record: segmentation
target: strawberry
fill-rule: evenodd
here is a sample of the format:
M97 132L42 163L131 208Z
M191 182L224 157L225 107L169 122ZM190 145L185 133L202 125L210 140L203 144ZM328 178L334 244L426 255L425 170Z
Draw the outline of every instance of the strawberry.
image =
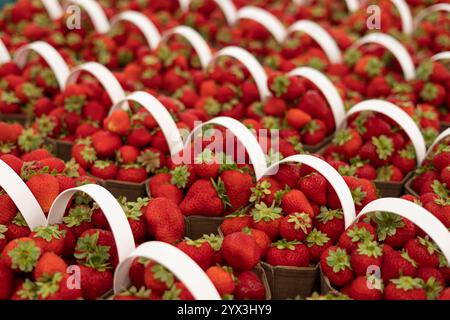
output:
M450 288L445 288L447 289L444 289L441 293L439 297L439 300L450 300Z
M0 224L5 225L9 223L16 215L18 210L15 204L9 196L8 194L1 190L0 195Z
M427 81L431 80L433 82L444 83L450 79L450 73L445 65L438 61L425 60L418 66L417 71L417 78L423 81Z
M81 285L82 295L84 299L93 300L99 298L112 288L113 282L113 275L110 271L99 266L96 268L84 265L78 265L80 269L81 281Z
M322 254L328 247L332 246L332 242L330 238L324 233L314 228L308 235L306 239L306 244L308 248L309 255L311 263L316 263L320 261L320 257Z
M13 293L14 289L15 278L14 275L13 271L7 266L8 265L1 260L0 261L0 280L2 284L0 288L0 298L1 300L5 300L10 299Z
M238 232L240 231L246 227L250 227L252 223L252 216L238 211L238 212L225 216L225 218L220 227L220 229L223 235L227 235L231 233Z
M78 237L86 230L93 228L93 224L91 220L92 216L92 211L90 207L81 203L80 205L76 205L70 208L68 213L63 219L64 224Z
M286 102L283 100L278 98L272 97L268 97L264 103L263 108L265 115L270 116L277 117L281 117L284 115L286 108L287 110Z
M208 179L212 178L215 179L219 175L220 165L215 156L213 152L209 149L205 149L195 158L194 167L195 174L199 177L204 179Z
M423 280L424 284L424 288L427 294L427 298L430 300L435 300L446 286L446 282L444 277L442 273L437 269L429 267L420 267L417 273L417 277Z
M227 196L231 205L228 209L229 212L233 212L245 206L249 203L249 199L251 195L251 189L254 185L252 177L249 173L244 173L237 170L224 170L220 175L219 180L220 178L223 182L225 189L226 196Z
M344 231L345 228L344 223L343 211L341 209L331 210L324 206L320 207L320 212L315 218L315 223L317 230L326 234L332 241L332 242L336 242Z
M234 292L236 286L232 272L226 268L217 266L213 266L208 268L206 272L211 281L214 285L221 296L230 295Z
M184 238L186 239L177 244L177 248L184 252L196 262L203 270L207 270L212 264L213 254L213 250L210 244L206 240L202 239L196 240L192 240L188 238Z
M163 294L162 298L165 300L194 300L194 298L185 285L182 282L176 281L173 286Z
M308 90L303 96L300 100L298 108L310 115L314 120L311 122L317 122L308 129L306 128L311 124L309 124L303 129L311 130L315 127L319 127L320 131L325 130L325 135L331 134L335 127L332 113L329 107L327 102L321 94L316 90ZM309 145L313 145L313 144L305 141L305 143Z
M402 276L397 279L392 279L385 289L384 294L384 300L426 300L427 296L425 291L423 288L423 281L418 278L413 278L409 276Z
M351 298L355 300L382 300L383 296L383 285L380 280L373 276L368 276L363 275L356 277L350 285L348 293Z
M405 244L416 236L416 228L414 224L410 221L400 216L393 214L385 212L378 212L371 215L372 220L376 223L377 233L378 240L394 248L398 249L403 248Z
M383 262L381 270L382 272L382 277L385 283L391 279L395 279L401 275L414 277L417 273L417 265L415 261L411 259L407 252L402 252L396 251L387 245L385 245L383 249ZM390 248L390 250L386 249Z
M251 188L252 193L250 199L251 202L258 202L263 201L267 206L271 206L275 199L276 195L278 191L282 190L282 187L278 181L272 178L268 177L264 177L258 181L255 187Z
M37 174L32 177L28 180L26 184L35 197L39 203L44 213L48 213L54 201L59 194L59 184L57 179L53 176L49 174Z
M38 280L44 277L52 276L56 273L66 274L68 266L64 260L53 252L46 252L41 255L38 261L34 270L33 271L33 275L34 279Z
M376 169L377 175L376 180L386 182L400 182L403 180L404 176L402 172L396 167L392 165L387 165L389 166L383 166Z
M354 202L358 209L363 207L370 202L378 198L376 188L374 184L370 181L366 179L360 179L353 177L347 176L343 176L344 179L347 185L350 189Z
M338 131L337 131L335 136L331 142L338 147L336 151L342 154L347 158L350 158L356 155L363 143L362 139L358 132L354 129L350 128Z
M326 131L327 129L325 124L322 120L316 119L312 119L302 130L302 141L307 145L316 145L323 141L325 139L326 135Z
M23 165L23 161L19 158L13 155L11 155L7 154L0 157L0 160L4 161L9 166L18 174L20 175L21 170Z
M183 214L187 216L194 215L219 216L223 213L226 207L230 205L229 200L225 193L225 187L223 182L219 177L217 183L213 180L200 179L194 182L194 183L189 189L184 199L180 204L180 208Z
M293 128L297 130L300 130L306 126L312 119L312 117L307 113L301 110L296 108L292 108L287 111L286 116L286 120L289 125Z
M423 238L419 236L415 239L411 239L406 243L405 248L409 256L416 262L419 267L433 267L435 268L439 266L439 256L440 252L437 246L431 241L426 237Z
M43 166L48 167L49 170L50 171L48 172L62 174L65 169L65 165L64 161L58 158L48 158L40 160L40 162Z
M438 172L442 171L444 168L450 164L450 146L446 146L442 147L438 147L438 151L437 152L434 156L432 162L434 166Z
M242 232L246 233L254 238L260 250L260 255L261 259L265 255L271 244L271 240L269 236L263 231L257 229L253 229L248 227L242 228Z
M313 227L313 222L311 218L308 214L304 213L300 213L296 212L297 213L290 214L281 219L279 226L280 236L288 241L303 241L311 231Z
M358 60L354 68L355 73L360 76L369 79L383 74L384 72L384 65L382 61L377 57L373 55L366 55L362 57L362 58Z
M331 246L324 251L321 256L320 260L320 264L321 268L325 275L333 286L343 287L350 283L353 279L353 273L351 268L350 259L349 255L347 254L345 250L335 246Z
M291 214L297 212L304 212L314 218L314 212L309 201L303 192L297 189L293 189L284 194L281 199L281 206L284 213Z
M440 174L441 181L448 186L450 186L450 165L449 165L442 169L442 170Z
M47 252L53 252L58 255L60 255L63 253L65 241L64 237L66 232L60 229L59 225L50 225L45 227L38 227L34 229L29 236L29 237L34 239L36 245L41 249L42 253Z
M131 164L137 162L138 157L139 155L139 151L136 147L128 145L125 145L121 147L116 151L116 160L121 164Z
M75 287L69 287L68 284L70 281L69 276L63 273L57 272L50 276L45 277L40 279L36 282L37 286L37 299L42 300L76 300L82 298L82 289Z
M405 175L414 170L416 166L416 158L414 150L411 144L410 143L407 147L395 153L392 158L392 164L396 167Z
M116 150L117 150L122 146L122 142L120 138L117 134L108 131L102 130L95 133L92 137L92 144L98 156L102 158L109 158L114 156Z
M127 143L139 149L143 148L151 143L152 139L153 138L151 133L146 128L142 127L138 127L131 130L127 137Z
M237 284L234 293L235 298L239 300L249 299L254 300L262 300L266 298L265 288L260 278L252 271L245 271L240 273L237 277Z
M74 256L78 262L90 267L94 268L98 271L117 266L118 260L116 245L111 231L109 231L98 229L89 229L84 231L77 240Z
M281 220L281 216L282 208L276 207L274 203L269 207L263 202L259 204L255 204L255 208L251 210L252 220L252 228L263 231L268 235L271 240L276 239L279 233L279 228Z
M376 266L381 267L382 261L382 250L380 246L374 241L364 241L366 242L359 243L357 249L352 252L350 256L351 265L354 272L356 276L362 276L366 275L370 266Z
M36 246L36 244L34 240L28 237L24 237L22 238L18 238L11 241L5 246L2 252L2 258L8 267L14 270L19 270L23 272L30 272L34 269L41 254L40 248Z
M282 265L283 266L308 267L310 262L308 248L304 245L297 241L292 241L290 242L283 239L276 242L272 244L271 248L267 252L265 258L268 263L274 266Z
M268 85L270 90L276 97L284 99L289 100L289 101L294 100L300 96L305 91L305 87L301 79L297 77L293 76L294 77L289 77L285 75L279 74L275 74L270 76L268 80Z
M131 164L127 165L120 166L117 172L116 179L116 180L133 183L143 183L147 178L147 173L145 169L141 167L137 164Z
M117 165L114 163L110 161L96 160L91 168L90 168L92 175L100 179L107 180L112 180L116 177L118 169Z
M167 290L173 286L175 280L173 274L166 269L162 265L152 262L148 262L145 268L144 276L144 280L146 287L157 293L162 293Z
M357 248L360 243L368 241L375 240L376 238L376 232L372 225L368 223L364 222L357 222L345 230L345 232L340 236L339 241L339 246L344 249L349 253L353 252Z
M73 148L72 147L71 155L80 166L85 169L89 169L97 159L97 154L95 150L92 146L84 144L75 144Z
M126 301L133 300L160 300L160 296L154 293L149 289L147 289L143 286L139 287L139 289L136 288L136 286L132 286L126 290L121 292L118 294L114 296L114 300L128 300Z
M131 128L130 119L127 111L121 110L116 110L105 119L103 124L104 128L105 129L117 134L121 136L125 135Z
M299 179L301 175L301 166L300 166L296 164L283 164L281 165L280 165L277 172L274 176L275 179L281 183L281 185L286 185L292 188L296 187Z
M304 193L307 198L316 204L320 206L327 204L327 195L326 197L327 189L327 182L325 178L321 175L315 172L310 174L302 177L298 180L298 188Z
M145 217L148 231L156 240L172 243L182 239L184 232L184 219L180 208L169 200L164 198L155 198L150 201L145 212Z
M366 142L359 150L358 154L362 160L367 160L376 167L379 167L388 164L395 150L394 145L392 138L382 135L378 137L372 137L371 140Z
M255 239L251 236L245 233L241 232L238 232L227 235L223 240L222 247L223 256L228 265L230 265L234 270L241 271L248 271L253 269L259 261L260 257L260 249L257 244ZM246 250L242 250L245 246Z
M442 85L435 83L426 83L420 92L420 96L423 100L424 101L432 105L437 107L441 106L444 102L446 97L446 90Z
M20 99L16 96L14 92L7 91L3 91L1 94L0 99L0 112L2 113L9 114L20 113L21 106L20 105Z

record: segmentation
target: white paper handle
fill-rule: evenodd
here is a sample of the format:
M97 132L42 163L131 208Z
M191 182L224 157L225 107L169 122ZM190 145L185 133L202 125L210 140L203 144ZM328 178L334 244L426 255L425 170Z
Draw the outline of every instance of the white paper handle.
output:
M267 169L267 164L264 152L260 146L258 141L254 134L242 123L230 117L224 117L217 117L210 120L195 127L188 136L185 143L185 149L188 147L196 133L203 127L207 125L219 125L224 127L232 133L237 138L247 151L254 169L256 178L259 180L265 173Z
M251 53L246 50L239 47L234 46L230 46L222 49L217 52L213 57L210 64L216 63L215 62L218 58L224 56L228 56L232 57L236 59L240 62L247 68L255 82L259 92L261 100L264 100L272 95L267 85L268 77L262 65L258 61Z
M360 4L359 0L345 0L348 10L352 13L358 10L360 6Z
M187 12L189 9L190 4L190 0L178 0L180 9L184 12Z
M347 118L356 113L364 111L371 111L381 113L395 121L406 133L414 147L418 165L420 165L425 158L426 154L426 144L419 128L409 115L399 107L392 103L387 101L375 99L363 101L353 106L348 112L346 116ZM340 127L342 127L346 125L345 121Z
M135 11L125 11L115 16L111 20L111 27L120 22L121 21L127 21L131 23L137 27L141 32L144 36L151 49L156 49L160 42L161 36L157 28L150 19L149 19L143 14L139 12Z
M63 16L64 12L61 6L58 1L59 0L41 0L41 1L45 8L49 16L52 20L56 20Z
M252 6L246 6L237 11L237 21L244 19L248 19L256 22L262 25L270 32L277 42L282 43L286 38L287 32L281 21L268 11L264 9L258 7Z
M427 153L426 154L426 158L431 153L434 147L438 144L444 139L449 136L450 136L450 128L448 128L442 132L434 141L428 149Z
M124 260L118 266L114 275L114 293L117 294L128 287L130 283L129 274L129 270L132 263L135 258L145 258L162 265L174 274L186 287L196 300L221 300L219 293L205 272L186 254L177 248L167 243L156 241L150 241L142 244L138 247Z
M275 174L280 164L294 162L307 165L319 172L331 185L335 191L340 201L343 210L345 223L346 228L352 224L356 215L355 207L351 192L342 176L329 164L325 161L315 156L303 154L290 156L269 167L265 173L266 176Z
M55 75L56 79L58 82L60 89L64 89L68 77L70 72L68 67L65 61L55 48L54 48L46 42L42 41L38 41L22 46L15 52L14 61L21 69L25 66L27 62L29 53L33 51L42 57L46 62Z
M209 46L203 38L198 32L191 28L187 26L177 26L163 33L161 40L161 43L166 43L172 35L180 35L184 37L191 44L198 56L201 64L204 69L207 66L211 60L212 56L211 50Z
M404 34L410 35L413 33L414 29L413 19L412 16L411 11L407 3L403 0L391 0L391 1L395 6L400 16L401 21L402 25L402 30Z
M82 72L88 72L100 82L108 94L113 104L116 104L120 101L126 97L125 93L122 87L117 79L108 68L99 63L95 62L88 62L78 66L73 69L67 78L66 86L72 84L76 83L79 77ZM127 103L125 107L128 107Z
M0 38L0 64L3 64L8 62L11 61L11 57L8 50L2 40Z
M386 34L380 33L372 33L363 37L357 41L354 45L354 47L359 47L363 45L371 43L378 44L383 46L391 52L396 58L402 69L405 79L409 81L414 79L416 75L414 63L409 53L405 47L397 40L391 36Z
M88 184L81 186L65 190L57 197L53 203L48 215L48 224L54 224L61 223L65 213L67 206L73 195L77 192L83 192L89 195L97 204L99 206L108 222L114 237L118 253L119 262L125 260L135 248L135 244L131 228L126 216L120 204L110 192L101 186L94 184Z
M24 218L27 224L31 230L39 226L46 226L46 217L38 202L30 190L20 176L8 165L4 161L0 160L0 187L2 187L14 203Z
M450 12L450 4L446 4L443 3L439 4L433 5L424 9L418 13L414 19L414 26L417 27L424 18L433 12L442 11Z
M67 0L66 3L65 8L67 8L69 4L72 4L80 7L84 9L88 15L96 31L101 34L106 33L110 30L110 24L105 12L97 1L93 0Z
M321 26L315 22L308 20L299 20L291 25L288 29L286 33L290 34L294 32L301 32L305 33L314 39L319 45L325 53L329 61L334 64L341 63L342 61L342 53L337 43L331 35Z
M232 1L230 0L214 0L217 5L221 10L228 24L231 25L235 24L237 20L237 10Z
M446 60L450 60L450 51L444 51L446 52L441 52L436 54L430 58L433 61Z
M328 103L330 107L334 117L336 129L345 120L346 114L344 103L337 89L331 81L321 72L313 68L307 67L300 67L292 70L289 74L289 76L296 76L303 77L315 84L317 88L321 91Z
M158 124L165 137L171 153L171 155L177 155L183 148L183 142L177 126L169 112L159 100L149 93L142 91L136 91L118 101L110 110L110 114L116 110L124 108L124 104L128 101L133 101L138 103L150 113Z
M371 212L382 211L393 213L408 219L430 236L431 239L438 245L446 259L450 264L450 233L444 225L432 214L427 210L411 201L398 198L382 198L373 201L366 205L361 211L357 217L357 219L366 214Z

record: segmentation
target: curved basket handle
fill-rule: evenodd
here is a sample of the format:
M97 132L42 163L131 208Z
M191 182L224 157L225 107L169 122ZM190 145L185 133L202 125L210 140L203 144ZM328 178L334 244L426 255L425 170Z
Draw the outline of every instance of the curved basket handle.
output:
M427 153L426 154L426 158L431 153L434 147L438 144L444 139L449 136L450 136L450 128L448 128L445 130L436 138L428 149Z
M180 9L184 12L187 12L189 9L190 4L190 0L178 0L179 5Z
M394 5L399 13L402 25L402 29L403 33L407 35L411 35L413 33L414 29L414 25L411 11L409 5L404 1L406 0L391 0L391 1Z
M183 142L177 126L169 112L159 100L149 93L142 91L136 91L118 101L110 110L110 114L116 110L124 108L124 104L128 101L133 101L138 103L150 113L158 124L165 137L171 153L171 155L177 155L183 148Z
M237 10L232 1L230 0L214 0L217 5L221 10L228 24L231 25L235 24L237 20Z
M110 24L105 12L98 2L94 0L68 0L65 4L65 8L71 4L78 6L84 9L88 15L96 31L101 34L106 33L110 30Z
M135 258L146 258L162 265L171 271L187 288L196 300L221 300L219 293L204 271L186 254L172 245L158 241L151 241L142 244L138 247L124 260L117 266L114 276L114 293L117 294L122 290L127 288L130 284L129 273L130 266Z
M443 11L445 11L450 12L450 4L440 3L442 4L436 4L426 8L422 10L418 13L414 19L414 26L417 27L425 17L434 12Z
M117 79L108 68L99 63L95 62L87 62L76 67L72 70L67 78L66 86L72 84L76 83L79 77L82 72L88 72L100 82L108 94L113 104L117 104L120 100L124 99L126 95L122 87ZM127 108L129 106L126 104Z
M113 195L107 189L95 184L88 184L63 191L54 201L48 215L48 224L54 224L61 223L65 213L67 206L73 195L77 192L83 192L89 195L98 205L104 214L108 222L114 237L118 253L119 261L123 261L135 248L135 244L131 228L123 209Z
M11 57L9 52L3 41L0 38L0 64L3 64L11 61Z
M149 19L143 14L139 12L129 10L131 11L125 11L115 16L111 19L111 27L122 21L127 21L131 23L139 29L144 36L149 46L152 50L156 49L160 42L161 36L158 30L151 20Z
M345 0L347 7L350 13L352 13L358 10L360 6L360 2L357 0Z
M364 207L356 218L355 221L364 215L371 212L382 211L393 213L401 216L409 220L428 234L433 241L438 245L446 259L450 264L450 233L444 225L432 214L427 210L411 201L398 198L381 198L371 202Z
M38 41L22 46L15 52L14 61L21 69L26 65L28 58L29 53L33 51L43 58L46 62L55 75L56 79L61 90L65 88L65 85L70 72L68 67L65 61L55 48L54 48L46 42L42 41Z
M52 20L56 20L63 16L64 12L61 6L57 0L41 0L41 1L47 12L49 16Z
M406 133L414 147L416 153L417 163L419 167L425 158L426 152L426 144L419 128L409 115L399 107L392 103L387 101L375 99L366 100L356 104L349 110L346 116L347 118L356 113L364 111L371 111L381 113L395 121ZM341 126L342 128L345 124L345 121Z
M38 202L26 184L16 172L10 167L4 161L0 160L0 187L2 187L12 200L24 218L27 224L31 230L39 226L46 226L46 217Z
M378 44L383 46L391 52L396 58L402 69L404 76L406 80L413 80L416 75L414 63L409 53L405 47L397 40L391 36L381 33L372 33L363 37L357 41L354 45L354 47L359 47L365 44L373 43Z
M313 68L307 67L300 67L296 68L289 72L289 76L298 76L303 77L314 83L317 87L322 93L327 101L332 111L335 122L336 129L345 120L346 114L344 103L337 89L331 81L321 72Z
M255 57L251 53L244 49L236 46L228 46L218 51L213 57L210 63L211 66L219 57L225 56L229 56L234 58L243 64L247 68L256 84L260 95L261 100L264 100L272 95L267 85L268 77L263 67Z
M193 29L187 26L177 26L163 33L161 40L161 43L166 43L170 37L170 36L175 35L180 35L184 37L192 46L196 52L199 58L201 64L204 69L207 66L211 60L212 56L211 50L207 43L199 33Z
M191 142L196 133L203 127L211 124L223 126L228 130L231 131L244 147L247 151L254 169L256 178L258 180L263 177L267 168L265 153L260 146L258 141L254 134L242 123L230 117L223 116L214 118L195 127L187 137L184 148L186 148Z
M303 154L298 154L287 157L269 167L265 173L266 176L275 174L280 164L294 162L308 165L320 173L331 185L335 191L339 199L342 206L346 229L353 222L356 216L355 207L351 192L342 176L329 164L325 161L315 156Z
M342 53L337 43L331 35L321 26L315 22L308 20L299 20L294 23L288 28L287 32L288 34L299 31L305 33L314 39L319 45L326 54L329 61L334 64L342 62Z
M450 51L444 51L446 52L441 52L436 54L430 58L433 61L445 60L449 60L450 58Z
M281 21L268 11L264 9L258 7L252 6L245 6L237 11L236 21L244 19L248 19L256 22L264 26L272 35L278 43L282 43L286 38L287 32Z

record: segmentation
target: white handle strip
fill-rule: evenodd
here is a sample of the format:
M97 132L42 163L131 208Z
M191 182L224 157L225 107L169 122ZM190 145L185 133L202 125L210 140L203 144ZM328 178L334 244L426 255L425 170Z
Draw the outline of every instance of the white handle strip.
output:
M49 16L52 20L56 20L63 16L64 12L61 6L58 1L59 0L41 0L41 1L45 8Z
M327 56L329 61L334 64L342 62L342 54L340 49L338 45L332 36L321 26L315 22L307 20L299 20L291 25L286 32L289 34L300 31L305 33L314 39L320 46Z
M393 213L401 216L409 220L428 234L433 241L438 245L446 259L450 264L450 233L444 225L431 213L422 207L410 201L398 198L383 198L372 201L363 208L357 217L357 219L366 214L371 212L382 211Z
M54 73L59 85L61 90L65 88L66 81L68 77L70 72L68 67L65 61L55 48L54 48L46 42L42 41L38 41L22 46L15 52L14 61L21 69L26 65L28 58L28 54L33 51L40 55L46 62L50 68Z
M447 137L450 136L450 128L448 128L442 132L434 141L430 147L429 146L428 150L426 154L426 158L431 153L434 147Z
M240 122L230 117L217 117L195 127L191 132L187 138L184 146L185 150L188 147L196 133L203 127L211 124L223 126L233 134L237 138L247 151L255 172L256 179L263 177L267 169L266 157L257 139L251 131L244 125Z
M446 52L441 52L437 54L436 54L430 58L433 61L445 60L449 60L450 58L450 51L444 51Z
M336 129L345 120L346 114L344 103L337 89L334 85L324 74L317 70L313 68L307 67L300 67L293 70L289 73L289 76L298 76L303 77L314 83L317 87L322 93L326 99L332 111L335 122Z
M79 77L82 72L88 72L99 81L107 92L113 104L116 104L120 101L126 97L125 93L122 87L117 79L108 68L99 63L95 62L88 62L78 66L73 69L67 78L66 86L72 84L76 83ZM125 105L128 107L128 104Z
M264 9L252 6L246 6L237 11L237 20L247 19L252 20L262 25L270 32L277 42L281 43L285 40L287 36L287 32L285 28L278 18L277 18L272 14L268 11Z
M272 95L267 85L268 77L262 65L258 61L251 53L246 50L239 47L234 46L230 46L222 49L217 52L213 57L210 64L216 63L215 62L218 58L224 56L229 56L234 58L243 64L247 68L256 84L260 95L261 100L264 100Z
M211 49L203 38L198 32L191 28L186 26L177 26L163 33L161 40L161 43L166 43L170 36L175 35L180 35L184 37L192 46L196 52L200 60L202 66L204 69L208 65L212 58Z
M94 0L68 0L65 7L67 8L68 5L71 4L79 6L85 10L91 20L93 25L95 29L98 33L106 33L110 30L110 26L109 21L104 11L98 2Z
M184 12L187 12L189 9L190 4L190 0L178 0L180 9Z
M348 10L352 13L358 10L360 6L360 4L359 0L345 0Z
M131 228L126 216L122 208L118 202L110 192L101 186L94 184L88 184L63 191L55 200L48 215L48 224L54 224L61 223L65 213L68 204L73 195L77 192L83 192L89 195L97 204L105 215L113 234L117 249L119 261L122 261L128 257L130 253L134 250L135 246L134 240Z
M353 106L347 113L347 118L356 113L364 111L371 111L381 113L395 121L406 133L414 146L418 165L420 165L425 158L426 154L426 144L419 128L409 115L399 107L392 103L384 100L374 99L363 101ZM342 127L346 125L345 121L341 126Z
M450 12L450 4L446 4L443 3L439 4L433 5L424 9L418 13L414 19L414 26L417 27L424 18L433 12L442 11Z
M10 61L11 61L11 57L8 50L2 40L0 38L0 64L6 63Z
M351 192L341 175L330 165L325 161L317 157L310 155L294 155L286 158L268 168L265 175L271 175L275 174L280 164L286 163L295 162L307 165L319 172L331 185L335 191L340 201L343 210L346 228L352 224L356 216L355 208Z
M396 58L402 69L405 79L409 81L414 79L416 75L414 63L409 53L405 47L397 40L391 36L381 33L372 33L365 36L357 41L354 46L358 47L366 44L373 43L381 45L388 49Z
M228 24L231 25L235 24L237 20L237 10L232 1L230 0L215 0L215 2L221 10Z
M38 202L23 180L18 176L14 170L7 165L4 161L0 160L0 186L9 196L14 203L24 218L27 224L31 230L39 226L46 226L46 217Z
M110 114L116 110L122 109L127 101L133 101L138 103L150 113L158 124L165 137L171 153L171 155L177 155L183 148L183 142L177 126L169 112L159 100L149 93L141 91L136 91L125 97L111 107Z
M160 42L161 36L158 30L151 20L147 18L144 14L134 11L126 11L114 16L111 20L111 27L112 27L121 21L127 21L131 23L137 27L141 32L144 36L151 49L156 49Z
M150 241L142 244L137 248L124 260L118 266L114 275L114 293L117 294L122 290L126 289L130 285L129 272L130 266L135 258L144 258L149 259L164 266L176 276L187 288L196 300L222 300L214 285L204 271L186 254L172 245L163 242L155 241Z
M399 13L402 24L402 30L404 34L410 35L414 32L414 27L412 15L411 11L407 3L403 0L391 0L391 1L395 6L397 9Z

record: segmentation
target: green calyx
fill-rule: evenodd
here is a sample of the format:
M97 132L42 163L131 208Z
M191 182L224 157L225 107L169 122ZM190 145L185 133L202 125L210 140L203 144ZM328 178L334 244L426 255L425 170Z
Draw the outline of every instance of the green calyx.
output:
M150 150L146 151L145 151L140 154L137 160L139 164L140 164L144 167L147 172L152 173L159 168L160 168L161 163L160 162L160 156L159 152L155 152Z
M305 234L309 231L307 230L312 227L312 220L310 216L306 213L304 212L300 213L296 212L296 213L290 215L288 219L288 223L294 224L294 229L297 230L301 229Z
M286 239L282 239L275 242L270 245L280 250L295 250L296 246L297 245L298 245L302 242L296 241L287 241Z
M273 82L271 86L270 87L271 90L275 93L276 97L280 97L289 90L288 89L288 88L290 84L290 81L288 77L284 75L279 75L281 76L276 76L273 80Z
M50 225L48 226L41 226L34 229L35 234L34 237L38 237L50 242L54 239L60 239L64 237L66 233L66 230L59 230L59 229L58 225Z
M29 100L34 100L39 98L42 97L43 94L42 89L39 88L33 84L28 82L23 84L22 89L23 93L26 95Z
M342 209L338 209L332 210L324 206L321 206L320 208L320 212L317 216L318 221L322 223L326 223L334 219L343 219L343 211Z
M79 226L84 222L91 222L92 209L89 206L85 205L78 205L74 207L69 209L69 214L63 218L63 222L69 227Z
M143 286L138 289L135 286L131 286L131 287L126 290L125 290L120 293L119 292L119 296L124 296L135 297L143 299L148 299L150 296L152 291L144 286Z
M444 288L443 288L438 280L434 277L429 277L425 283L424 281L423 287L426 293L428 301L429 300L436 300Z
M63 280L63 276L60 272L56 272L51 276L45 276L41 278L36 282L37 290L38 297L46 299L48 297L53 294L57 293L60 289L61 285L61 281Z
M397 279L392 279L391 282L395 285L397 289L401 289L405 291L408 291L416 289L421 289L424 287L424 283L422 279L418 278L413 278L409 276L403 276Z
M431 186L434 193L438 195L441 198L449 198L449 190L447 189L447 185L444 183L442 183L438 180L434 180Z
M7 226L3 225L0 224L0 240L5 239L5 233L6 233L8 229Z
M49 117L46 115L42 115L42 116L35 120L38 128L39 133L43 135L43 136L47 136L52 133L56 126L55 122Z
M20 99L16 96L14 92L4 91L1 96L0 100L9 104L16 104L20 103Z
M165 291L162 298L164 299L162 300L180 300L181 290L181 289L175 286L172 286L170 289Z
M99 233L100 232L96 232L92 234L87 234L82 237L78 238L75 249L76 253L74 255L76 259L81 261L84 264L99 271L104 271L111 267L109 262L110 256L109 251L110 247L108 246L98 245Z
M400 156L403 158L411 160L416 158L416 154L414 148L412 144L408 144L405 148L399 151Z
M154 278L165 284L169 288L173 286L175 279L173 274L169 271L159 264L155 264L155 265L151 267L151 271L153 272Z
M382 256L382 249L378 244L376 241L365 241L358 244L358 246L357 251L359 255L364 255L370 257L377 258Z
M367 64L365 70L366 71L368 76L372 78L377 76L381 74L383 67L383 62L378 59L379 58L373 57L367 61Z
M363 190L361 186L359 186L356 188L351 190L351 193L355 204L360 206L367 195L368 194L364 191Z
M318 246L323 246L331 240L326 234L314 228L308 235L306 239L306 243L308 247L311 247L315 245Z
M269 208L264 202L260 202L262 203L255 204L255 208L251 210L251 214L255 222L259 222L261 221L268 222L281 218L282 209L280 207L276 207L274 202Z
M355 48L350 48L352 49L347 50L344 55L344 62L350 67L354 65L361 59L362 55L360 51Z
M302 131L303 135L305 133L313 134L318 131L321 127L319 125L316 120L315 121L314 119L310 121L303 127Z
M185 241L187 245L192 246L198 248L199 248L206 242L208 242L203 238L201 238L194 240L188 237L185 237L184 240Z
M375 221L377 225L377 234L379 241L383 241L389 236L394 236L399 228L405 227L405 222L401 216L388 212L376 212L370 217Z
M333 137L332 143L338 146L342 146L346 143L350 141L353 137L352 131L349 129L345 129L343 130L337 131L334 138Z
M373 240L373 234L370 233L364 226L360 227L356 225L355 225L346 233L349 238L350 238L352 242L362 242L369 241Z
M391 165L387 166L384 166L380 167L376 170L377 176L376 180L383 181L387 182L392 180L391 179L393 174L393 169Z
M406 250L403 250L401 254L401 257L411 264L412 266L417 268L417 262L412 259L409 255Z
M428 81L433 71L433 61L428 59L421 63L417 69L416 75L417 79L424 81Z
M177 167L170 171L171 177L171 184L172 184L182 189L186 187L186 186L189 181L190 173L187 166L186 165L182 165Z
M83 159L88 163L94 163L97 159L97 155L95 149L91 146L85 146L80 153Z
M378 137L372 137L372 142L373 144L376 148L376 152L378 156L381 160L386 160L392 155L394 151L394 147L392 139L384 135L382 135Z
M34 241L18 241L16 246L11 250L7 253L10 258L12 263L12 269L17 269L23 272L31 272L36 265L42 251L36 246Z
M424 101L428 102L432 101L436 98L439 93L439 89L434 84L430 83L426 83L422 89L420 93L420 96Z
M349 256L345 250L340 248L336 248L336 250L330 250L326 259L327 265L332 268L333 272L337 273L338 272L343 271L347 269L351 269L350 261L350 257Z
M208 114L208 115L212 117L217 115L222 111L220 103L218 101L211 97L207 98L206 98L204 102L204 108Z
M197 164L212 164L216 163L216 159L214 155L214 152L210 149L205 149L197 155L194 160L194 163Z
M220 177L219 177L216 183L212 178L210 179L213 186L216 192L218 197L220 198L225 209L232 206L229 198L227 194L226 193L226 189L224 183Z
M30 151L38 149L43 143L43 141L42 136L36 133L33 129L30 128L28 129L23 130L18 139L18 143L21 148L26 152L30 152Z
M27 278L26 278L22 285L21 289L17 292L17 294L21 299L28 300L37 300L38 298L38 286L33 282Z
M95 167L102 170L109 168L112 164L112 162L111 161L103 160L96 160L94 163L94 167Z
M252 193L249 200L251 202L260 202L266 195L270 195L271 193L270 189L271 185L272 184L268 181L266 180L262 180L256 184L256 186L251 188Z
M81 114L81 112L86 100L86 98L83 94L82 96L72 96L65 98L64 103L64 108L69 112L74 112L78 114Z
M217 252L220 251L222 245L223 239L222 237L212 234L208 235L204 234L201 239L205 239L204 240L209 243L213 250Z
M438 247L435 243L430 240L428 236L422 237L419 236L418 238L418 242L427 249L427 252L431 255L438 253L440 254L440 251Z

